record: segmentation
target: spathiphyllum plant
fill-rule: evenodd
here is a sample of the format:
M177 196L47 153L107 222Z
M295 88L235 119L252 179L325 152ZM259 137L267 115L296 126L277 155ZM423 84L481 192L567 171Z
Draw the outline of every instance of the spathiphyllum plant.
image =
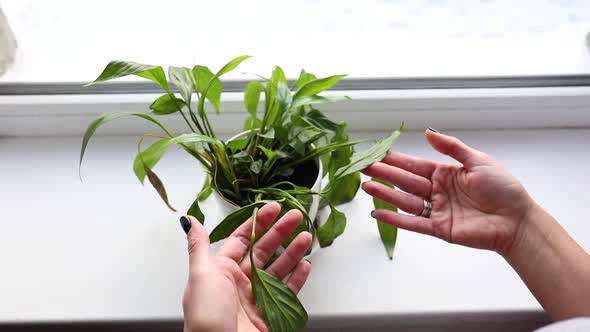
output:
M362 152L355 153L354 146L366 141L349 141L346 124L332 121L315 106L344 100L348 97L329 97L320 94L340 81L346 75L338 75L321 78L302 70L295 83L289 84L282 69L275 66L270 77L249 82L244 92L244 106L247 117L244 127L245 132L226 142L219 139L209 121L210 114L221 112L222 75L231 71L250 56L240 56L230 61L214 74L207 66L181 67L169 67L167 78L162 67L123 61L111 61L92 84L130 75L136 75L150 80L159 85L165 92L150 105L151 114L114 112L105 114L91 122L83 138L80 159L81 164L88 142L98 127L113 119L124 116L133 116L155 123L162 132L143 135L132 167L141 184L146 177L168 207L173 210L162 181L152 170L171 145L178 145L198 161L207 174L206 182L187 212L203 223L206 219L198 204L214 191L223 199L234 204L237 208L222 220L210 234L211 242L222 240L231 234L239 225L252 216L255 226L257 211L262 205L273 200L280 201L284 209L299 209L305 217L296 232L309 231L322 247L328 246L345 230L346 216L337 209L338 205L352 200L357 193L360 183L360 170L382 159L400 133L402 127ZM252 265L253 291L258 307L271 331L299 331L307 323L307 313L294 294L276 278ZM172 133L156 117L169 115L182 116L188 132L180 134ZM379 223L379 232L391 259L397 229ZM315 222L309 212L314 197L320 197L320 208L328 208L330 212L323 223ZM328 183L323 189L311 188L318 177L327 177ZM142 143L145 137L156 140L143 150ZM169 81L175 86L176 91L172 90ZM318 174L321 162L322 174ZM253 231L251 244L255 240Z

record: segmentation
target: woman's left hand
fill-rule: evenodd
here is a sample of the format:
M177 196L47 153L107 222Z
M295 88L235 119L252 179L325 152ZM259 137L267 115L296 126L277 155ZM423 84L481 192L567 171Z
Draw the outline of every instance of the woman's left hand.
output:
M225 242L216 254L212 256L208 235L205 229L195 218L188 216L184 223L183 228L191 227L188 233L189 253L189 277L183 300L184 318L184 331L268 331L261 315L256 306L252 291L250 262L248 255L252 225L251 219L242 224ZM301 261L311 244L312 236L307 232L301 232L288 247L266 270L281 280L292 272L285 284L296 294L302 288L310 272L311 264L307 261ZM302 221L302 213L296 210L291 210L272 226L254 245L254 262L259 269L265 266L277 249ZM277 202L267 204L259 210L255 232L260 235L279 215L281 207Z

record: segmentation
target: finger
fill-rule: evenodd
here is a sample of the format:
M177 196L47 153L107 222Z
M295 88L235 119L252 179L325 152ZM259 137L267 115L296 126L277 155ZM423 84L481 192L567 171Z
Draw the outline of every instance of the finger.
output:
M389 150L382 162L387 164L391 166L397 167L415 174L419 175L428 179L430 179L433 173L437 166L437 163L433 161L416 157L398 152L393 151Z
M423 177L393 166L388 165L382 162L376 162L364 170L363 173L369 176L378 178L393 184L406 192L418 195L418 196L426 198L430 197L432 183L427 179Z
M301 290L307 280L308 277L311 270L311 263L306 260L299 263L293 271L291 275L288 279L286 284L288 288L290 288L296 295Z
M259 268L265 265L282 243L286 240L302 221L302 213L298 210L290 210L278 221L256 242L253 248L254 252L254 258L255 266ZM246 259L241 262L240 266L245 274L249 276L250 274L250 260Z
M209 258L210 254L210 247L209 238L206 230L200 222L195 218L191 216L183 216L180 220L183 229L188 230L187 239L188 237L189 266L191 270L196 269L200 266L202 262Z
M431 236L435 236L434 227L433 227L431 219L426 218L417 216L410 216L404 215L394 212L387 210L381 209L377 209L370 214L375 218L380 221L397 227L403 229Z
M408 213L418 215L422 212L424 205L423 199L413 195L407 194L389 187L383 184L373 181L362 183L362 189L370 195L375 197L387 203L391 204Z
M271 265L266 271L276 276L281 281L298 264L305 255L312 242L312 235L308 232L301 232L289 245L286 249Z
M249 247L252 228L252 219L250 218L234 231L226 240L217 253L218 256L223 256L231 259L237 262L241 260L246 253ZM281 205L276 202L271 202L263 206L259 211L257 216L256 235L258 235L274 221L281 211Z
M432 147L438 151L453 158L462 164L468 169L480 165L485 164L485 154L468 146L457 138L439 133L429 129L425 133L427 139Z

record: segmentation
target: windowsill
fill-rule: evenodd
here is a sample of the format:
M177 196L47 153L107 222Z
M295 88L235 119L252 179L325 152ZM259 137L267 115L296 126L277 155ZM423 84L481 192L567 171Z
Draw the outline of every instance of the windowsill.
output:
M77 171L80 137L21 137L0 139L0 151L4 161L0 182L8 189L0 192L3 207L0 211L0 253L3 264L3 281L0 285L0 322L151 320L178 320L181 316L181 299L187 272L186 241L177 221L179 216L168 211L151 188L140 186L130 170L138 138L124 137L97 137L90 144L82 171L84 182L79 181ZM360 191L355 201L342 207L348 218L347 230L332 246L312 255L313 273L300 296L315 324L342 324L356 319L361 325L379 319L401 322L410 317L455 317L459 315L475 319L480 314L486 317L536 317L542 321L541 308L506 262L494 253L463 248L421 235L400 231L393 261L387 259L379 239L374 222L369 216L372 201ZM586 212L581 200L586 186L573 186L574 183L590 183L590 176L586 171L590 155L582 154L590 138L590 129L558 129L488 131L450 131L475 147L488 152L523 182L535 200L551 212L584 248L590 249L590 229L585 221ZM172 204L183 212L200 188L203 174L196 163L180 151L171 151L156 168L166 185ZM401 151L436 160L448 160L432 151L423 140L421 132L406 132L393 147ZM209 229L218 217L214 202L208 201L203 205L208 217L206 224ZM355 133L355 137L383 136L383 132Z

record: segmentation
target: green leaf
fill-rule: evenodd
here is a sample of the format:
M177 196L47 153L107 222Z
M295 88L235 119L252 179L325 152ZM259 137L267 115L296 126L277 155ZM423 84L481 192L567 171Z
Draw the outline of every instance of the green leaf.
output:
M380 236L389 258L392 259L397 237L397 227L392 225L377 221L378 228ZM373 201L375 209L384 209L396 212L399 210L395 206L373 197ZM372 178L372 181L378 182L388 186L394 189L393 185L385 181L376 178Z
M250 130L258 128L260 128L262 124L262 122L260 119L251 117L248 117L245 122L244 126L244 130Z
M180 135L172 138L166 138L159 140L137 155L134 162L134 171L140 182L144 183L145 174L143 171L143 166L141 160L152 169L167 151L170 145L174 144L193 143L210 143L222 147L222 143L218 140L207 136L194 133Z
M212 192L211 181L209 177L210 176L207 176L204 181L203 186L197 197L198 201L201 202L205 200L210 196Z
M331 245L336 238L343 233L346 226L346 218L345 214L339 211L332 205L330 205L331 211L325 224L319 227L317 232L319 243L322 248Z
M226 73L231 71L237 67L240 63L247 59L253 57L249 55L242 55L244 56L239 56L231 60L225 65L220 69L216 75L218 77L220 77Z
M342 101L350 100L351 98L347 96L338 96L332 97L326 96L312 95L310 96L306 96L298 98L293 104L292 107L295 108L300 106L320 104L333 103L337 102Z
M255 234L258 208L255 208L253 215L253 224L250 242L250 253L252 289L256 304L263 317L266 324L270 331L291 332L301 331L307 323L308 319L308 315L305 309L296 296L285 284L272 275L261 269L255 267L253 255L253 245L255 241Z
M273 84L278 85L278 83L283 83L286 85L288 81L281 67L277 66L276 65L273 69L270 81Z
M325 194L327 200L336 205L344 204L353 200L360 187L361 177L359 172L355 172L344 177L340 179L330 186L330 190Z
M302 97L315 95L323 91L328 89L338 83L342 78L347 75L335 75L324 78L316 79L308 82L302 85L297 91L293 97L293 100L297 101L298 99Z
M180 93L180 94L188 106L191 102L193 82L191 71L191 69L184 67L178 67L170 66L168 69L168 75L170 79L174 84Z
M393 143L401 133L403 125L399 129L393 132L390 136L374 145L368 149L354 154L351 159L350 163L348 165L344 166L337 170L334 177L337 180L347 175L360 171L374 163L383 159Z
M294 88L297 89L301 88L304 84L313 80L316 80L317 78L314 74L306 72L306 71L302 69L298 78L294 84Z
M203 213L200 208L199 203L200 200L198 196L192 204L188 210L186 214L194 217L203 225L205 221L205 217ZM205 182L208 183L208 182L209 181Z
M254 208L259 207L271 201L266 200L262 200L242 207L230 214L221 221L209 235L210 243L216 242L226 238L230 235L253 214Z
M253 173L258 174L259 174L262 169L263 164L263 160L261 159L257 159L259 160L252 161L250 164L250 169Z
M144 171L147 175L148 179L152 185L156 190L169 209L170 209L176 213L176 209L175 209L170 205L166 191L162 182L152 170L144 163L142 163L142 164Z
M258 148L263 151L263 152L266 156L269 161L272 161L277 155L278 154L271 150L270 150L265 147L261 145L258 145Z
M214 107L216 112L219 113L220 109L220 103L222 88L222 84L219 78L214 75L209 69L208 67L204 66L197 65L192 69L193 77L195 81L196 88L199 93L204 94L206 93L206 98Z
M245 149L248 144L250 140L250 137L245 137L243 138L237 139L230 141L227 143L227 147L229 148L232 153Z
M301 331L306 325L308 321L308 315L305 309L294 293L282 282L272 275L263 270L254 267L252 273L252 288L255 298L257 307L262 314L267 325L270 331L292 332Z
M111 113L103 114L91 122L88 127L84 135L81 148L80 157L79 167L81 167L84 155L86 149L90 139L99 127L116 118L127 116L134 116L142 118L151 122L157 125L165 132L170 136L172 135L161 123L149 115L143 113L133 112L128 113L126 112L113 112Z
M264 91L264 85L260 82L256 81L252 81L248 84L244 94L244 104L248 112L252 118L257 118L257 110L260 100L260 96L262 91Z
M321 130L327 130L335 132L343 126L336 123L331 120L327 117L320 111L316 109L313 109L303 116L301 118L309 124Z
M170 94L164 94L158 98L151 104L149 108L157 115L164 115L173 113L179 111L185 104L182 100Z
M270 129L266 131L263 133L257 133L258 136L264 138L270 139L274 139L275 137L275 132L274 128L270 128Z
M161 66L145 65L133 62L116 60L110 62L96 80L88 84L89 85L114 79L130 75L134 75L151 80L168 92L170 92L168 83L164 72Z

